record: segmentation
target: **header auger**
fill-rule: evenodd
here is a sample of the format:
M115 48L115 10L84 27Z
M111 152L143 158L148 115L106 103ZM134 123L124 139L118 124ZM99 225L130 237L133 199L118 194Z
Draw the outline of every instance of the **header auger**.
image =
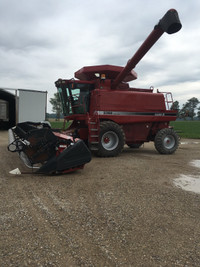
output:
M35 173L42 174L59 174L71 172L83 168L85 164L91 160L91 154L87 147L82 140L76 139L72 137L64 135L60 133L55 130L51 129L49 123L45 122L41 123L27 122L22 122L24 123L19 123L8 131L9 135L9 141L8 150L11 152L18 152L19 156L26 166L32 169Z

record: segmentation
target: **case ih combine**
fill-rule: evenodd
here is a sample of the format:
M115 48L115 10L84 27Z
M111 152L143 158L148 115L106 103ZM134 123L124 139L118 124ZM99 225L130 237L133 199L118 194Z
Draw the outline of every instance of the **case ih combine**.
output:
M159 22L125 67L109 65L94 66L84 67L75 73L75 79L67 80L60 79L55 83L61 98L64 113L66 121L73 121L69 128L67 129L67 133L78 137L85 141L91 149L99 156L107 157L118 155L122 150L125 143L132 148L141 146L145 142L154 141L156 149L162 154L171 154L178 148L178 137L174 130L169 127L169 122L176 120L177 111L173 110L173 102L171 93L153 93L153 89L147 89L131 88L127 82L137 79L137 74L133 70L137 64L160 37L165 32L172 34L180 30L182 26L178 17L176 10L170 9Z
M167 93L153 92L153 88L147 89L133 88L129 86L129 82L137 78L137 74L133 69L164 32L171 34L175 33L181 29L181 24L176 10L172 9L166 13L134 55L128 62L125 67L109 65L104 65L83 67L75 73L75 79L66 80L62 78L55 82L61 99L65 121L73 121L64 133L60 133L50 128L47 124L40 123L36 124L29 122L18 124L13 128L9 130L10 141L8 148L11 151L18 152L20 156L27 166L32 167L36 165L38 173L62 173L69 172L82 167L91 160L91 155L87 146L99 156L104 157L116 156L122 151L125 144L132 148L140 147L145 142L154 141L156 150L162 154L170 154L174 153L178 146L179 141L176 133L173 129L169 127L169 122L176 120L176 110L173 110L173 102L171 93Z

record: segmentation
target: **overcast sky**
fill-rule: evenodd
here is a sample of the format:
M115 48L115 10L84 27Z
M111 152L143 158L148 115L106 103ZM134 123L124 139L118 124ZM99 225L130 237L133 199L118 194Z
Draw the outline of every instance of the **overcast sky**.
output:
M174 8L178 11L183 27L178 33L170 35L165 33L136 67L135 70L138 74L138 79L131 84L135 87L146 88L153 86L162 91L172 91L175 100L179 101L181 105L192 97L197 97L200 101L200 1L196 0L103 0L99 1L93 0L0 0L0 87L13 88L31 89L48 91L48 100L56 92L55 81L59 78L69 79L74 76L74 72L84 66L107 64L124 66L136 51L168 9ZM51 112L51 107L48 103L48 111Z

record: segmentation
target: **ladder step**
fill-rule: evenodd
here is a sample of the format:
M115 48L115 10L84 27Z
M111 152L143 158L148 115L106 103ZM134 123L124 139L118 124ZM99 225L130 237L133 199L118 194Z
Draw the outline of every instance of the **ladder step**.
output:
M99 134L98 136L99 130L99 122L98 118L94 117L90 118L89 117L88 123L88 127L89 133L88 131L89 136L88 137L89 145L91 150L98 150L99 138Z

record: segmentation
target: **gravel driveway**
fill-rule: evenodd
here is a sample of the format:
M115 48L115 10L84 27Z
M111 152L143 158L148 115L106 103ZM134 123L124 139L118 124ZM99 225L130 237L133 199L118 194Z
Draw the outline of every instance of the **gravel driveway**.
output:
M0 132L0 186L1 190L0 205L1 209L0 218L0 266L139 266L200 266L200 195L186 191L174 186L173 180L181 175L195 175L200 177L200 169L189 164L191 160L200 160L200 140L185 140L174 155L161 155L156 152L153 143L148 143L139 149L131 149L126 147L121 155L115 158L95 158L83 169L70 174L57 176L37 176L33 174L11 175L9 171L18 167L21 170L26 170L16 153L7 152L7 132Z

